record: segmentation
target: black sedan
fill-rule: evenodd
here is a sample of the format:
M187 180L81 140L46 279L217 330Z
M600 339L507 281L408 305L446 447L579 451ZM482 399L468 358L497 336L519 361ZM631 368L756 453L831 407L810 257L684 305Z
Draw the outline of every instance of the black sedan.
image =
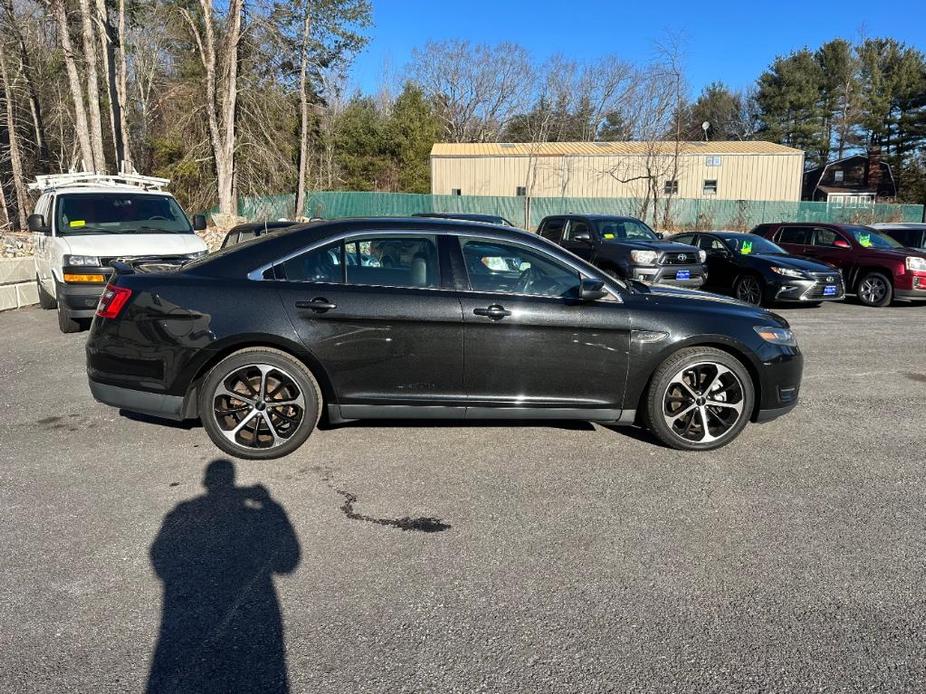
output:
M221 247L224 248L241 243L274 231L289 227L297 223L289 220L277 220L271 221L246 223L238 225L229 230L224 239Z
M470 221L516 228L516 225L501 215L457 213L421 212L423 213L416 213L412 216L439 219L444 219L464 221Z
M707 254L708 279L704 288L714 291L729 292L742 301L756 305L767 305L779 302L800 302L812 304L844 298L845 292L842 277L838 269L826 263L792 255L774 243L758 235L726 231L686 233L673 236L672 240L697 246Z
M803 357L784 318L724 297L684 289L623 283L534 234L481 224L424 219L379 219L340 220L293 227L187 264L177 271L148 273L122 264L101 299L87 344L89 383L95 399L127 410L176 420L199 417L216 446L242 458L273 458L293 452L306 440L323 414L332 423L365 418L575 419L614 424L644 423L664 444L681 449L713 449L732 441L750 421L763 421L786 413L797 404ZM392 264L384 265L375 249L388 245Z

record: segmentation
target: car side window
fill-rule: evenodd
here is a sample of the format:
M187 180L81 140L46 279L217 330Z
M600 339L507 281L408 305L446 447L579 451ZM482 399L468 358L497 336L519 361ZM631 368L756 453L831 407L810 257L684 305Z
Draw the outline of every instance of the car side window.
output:
M679 243L691 245L697 245L694 242L695 238L694 235L688 234L684 234L677 236L673 237L669 240Z
M724 251L725 247L722 241L714 237L706 236L698 236L698 247L708 252Z
M820 246L831 247L835 246L835 241L840 237L838 233L832 229L822 228L814 228L814 246Z
M460 237L461 248L470 283L473 290L491 292L521 294L562 298L577 297L580 284L579 272L543 253L514 244L492 240Z
M435 236L417 236L400 237L390 236L372 236L349 240L345 244L345 260L346 280L348 284L412 288L435 288L441 286L440 269L436 240Z
M811 241L812 231L810 227L796 226L791 227L785 227L780 230L778 238L778 243L784 243L802 245L810 245Z
M570 220L567 231L563 238L564 241L570 241L575 239L576 235L581 234L586 234L591 235L591 231L587 222L580 220Z
M558 218L550 219L545 222L540 232L541 236L555 242L559 242L565 225L565 220Z
M340 241L305 252L277 265L277 277L281 275L288 281L330 283L343 283L343 269L341 261L341 255L342 245Z

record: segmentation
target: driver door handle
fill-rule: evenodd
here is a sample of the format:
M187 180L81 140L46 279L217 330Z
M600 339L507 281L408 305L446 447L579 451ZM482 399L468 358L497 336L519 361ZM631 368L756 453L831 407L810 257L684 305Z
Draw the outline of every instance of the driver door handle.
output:
M498 304L493 304L485 308L476 308L472 311L475 315L488 317L493 320L499 320L512 314L511 311Z
M336 304L329 301L325 298L321 297L316 297L308 301L298 301L294 304L297 308L308 309L318 312L323 312L337 308Z

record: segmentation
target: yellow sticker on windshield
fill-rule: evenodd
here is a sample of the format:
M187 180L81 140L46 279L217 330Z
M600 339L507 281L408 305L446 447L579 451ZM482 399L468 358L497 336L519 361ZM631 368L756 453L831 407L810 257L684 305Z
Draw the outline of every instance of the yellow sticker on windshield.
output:
M859 244L864 247L871 247L872 244L870 234L860 234L859 239Z
M604 235L603 233L603 238L607 240L610 240L615 238L615 234L613 233L605 233Z
M86 224L85 220L76 220L69 222L69 227L72 228L80 228L85 226Z
M745 255L751 253L753 245L752 241L744 241L741 248L740 252Z

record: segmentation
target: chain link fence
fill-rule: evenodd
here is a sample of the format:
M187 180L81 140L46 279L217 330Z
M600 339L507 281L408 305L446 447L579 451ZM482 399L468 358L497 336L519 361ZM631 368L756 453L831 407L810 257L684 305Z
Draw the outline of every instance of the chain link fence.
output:
M406 216L426 212L488 214L502 216L520 227L534 230L544 216L567 213L604 214L643 217L656 228L667 231L720 229L748 230L761 223L788 221L857 223L866 224L877 222L922 222L924 209L923 205L880 204L845 206L824 202L791 202L702 199L661 199L655 208L636 198L596 198L461 196L366 192L335 192L310 193L300 215L294 210L295 196L291 194L239 199L239 215L251 221L271 220L298 216L331 219L347 217Z

